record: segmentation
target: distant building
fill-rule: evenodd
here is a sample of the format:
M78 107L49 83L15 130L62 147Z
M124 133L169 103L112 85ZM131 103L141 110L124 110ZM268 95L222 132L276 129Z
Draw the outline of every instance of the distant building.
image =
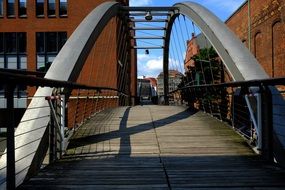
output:
M192 33L192 38L189 40L187 40L187 47L186 56L185 60L184 65L185 72L189 72L190 68L195 66L194 59L193 61L192 57L199 54L200 50L200 49L207 48L211 47L211 45L209 41L207 39L204 34L201 33L196 36L194 35L196 34Z
M145 78L145 77L142 79L138 79L138 88L137 86L138 91L137 93L141 100L142 99L151 99L153 97L157 96L157 82L155 78Z
M285 56L285 16L285 0L265 0L260 3L260 0L252 0L244 2L225 22L225 23L240 39L248 48L250 43L251 52L262 66L269 76L274 77L285 77L285 68L284 64ZM204 36L205 35L201 34L197 36L192 35L191 39L187 41L187 50L185 62L185 70L186 72L195 65L191 57L198 54L200 49L207 47L207 43L205 44L206 40L203 40ZM250 19L250 25L248 25L248 15ZM250 9L248 9L248 2L250 2Z
M138 92L139 93L137 93L140 99L150 99L151 95L151 88L150 81L145 79L138 79L138 89L137 87Z
M169 70L169 90L170 92L176 90L179 84L180 84L182 80L183 74L176 70ZM164 95L164 75L162 71L158 76L157 79L157 92L159 97Z
M149 77L147 78L145 78L145 79L150 81L151 89L151 93L152 97L157 96L157 80L155 78Z

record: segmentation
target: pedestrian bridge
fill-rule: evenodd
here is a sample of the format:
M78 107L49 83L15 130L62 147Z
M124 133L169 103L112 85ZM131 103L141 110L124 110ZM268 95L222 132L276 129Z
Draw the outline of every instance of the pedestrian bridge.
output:
M38 175L22 185L18 189L143 189L285 189L285 171L262 160L260 156L256 155L243 138L222 122L202 112L195 112L181 106L160 106L148 105L146 106L124 107L106 110L98 114L85 123L76 133L71 140L66 153L61 160L44 168Z
M0 156L0 189L90 189L258 189L284 189L285 143L285 109L284 92L285 78L270 78L255 58L239 39L216 16L200 5L190 2L178 3L171 7L130 7L112 1L101 4L88 15L69 38L46 73L18 70L0 69L0 90L1 118L0 127L8 129L5 135L7 148ZM163 105L139 105L136 101L137 53L139 49L162 49L163 75ZM207 48L205 59L195 58L195 65L189 66L189 72L182 77L180 84L176 86L174 91L169 91L169 70L180 66L182 71L186 62L191 61L180 57L186 52L185 44L186 40L184 31L188 31L187 23L196 23L212 48ZM145 47L138 43L141 39L160 40L161 46ZM18 119L18 106L24 102L26 106L24 115ZM142 30L148 36L137 35ZM216 52L213 58L210 54L210 50ZM162 23L163 27L155 25L153 23ZM160 36L151 32L163 32ZM182 42L172 41L179 38ZM145 28L138 25L144 23ZM178 106L168 106L173 103Z

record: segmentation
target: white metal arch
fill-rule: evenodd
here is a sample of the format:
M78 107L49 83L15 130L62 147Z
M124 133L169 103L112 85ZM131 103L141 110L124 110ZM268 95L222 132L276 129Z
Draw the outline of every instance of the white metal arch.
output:
M103 3L94 9L80 24L70 37L53 62L45 77L45 78L64 81L76 81L91 49L104 28L110 20L112 18L118 14L119 10L120 4L112 1ZM46 147L48 145L47 138L49 118L44 116L50 115L50 110L47 102L42 98L33 98L21 121L27 121L23 123L20 123L15 132L15 156L16 164L15 162L16 176L16 186L20 185L29 174L38 171L46 153L45 145ZM0 158L0 189L6 189L6 153ZM44 97L52 95L53 89L44 87L45 88L39 88L34 96L37 97Z
M170 39L172 27L175 20L180 14L187 16L198 26L210 42L219 55L234 81L239 81L265 79L269 77L262 67L251 53L230 29L218 18L212 13L204 7L194 2L185 2L181 3L178 3L173 6L177 8L177 10L170 14L169 21L166 26L164 50L164 56L163 69L165 78L164 81L164 94L168 95L168 81L169 49ZM274 97L272 100L274 113L280 115L280 117L273 117L274 139L274 143L279 145L274 147L275 151L280 153L276 154L276 159L280 162L284 164L285 142L285 137L278 132L284 130L284 126L278 124L285 122L283 110L279 107L285 106L285 102L283 97L277 89L276 87L270 87L271 92ZM165 102L168 103L167 96L165 96Z
M168 70L168 54L169 49L170 35L172 28L173 23L176 17L180 14L184 15L190 18L200 28L203 33L207 38L220 56L232 77L234 81L238 81L258 79L264 79L269 77L264 70L255 58L251 53L230 29L218 18L212 13L204 7L196 3L192 2L185 2L183 3L178 3L174 5L177 9L169 18L170 22L168 23L166 33L164 60L164 66L167 67L164 71Z

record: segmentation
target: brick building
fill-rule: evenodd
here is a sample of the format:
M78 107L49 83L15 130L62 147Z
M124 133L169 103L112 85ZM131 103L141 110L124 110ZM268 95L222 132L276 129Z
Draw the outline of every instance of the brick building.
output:
M278 77L285 76L285 8L285 0L262 0L262 2L259 0L250 0L249 8L247 0L226 22L227 26L245 43L248 48L249 42L251 51L268 74L269 76L274 77ZM250 29L248 23L248 22L250 20ZM250 14L250 19L247 18Z
M189 72L189 71L191 67L195 67L195 63L192 57L199 54L200 50L200 49L212 47L210 43L205 36L201 33L198 35L196 37L194 33L192 33L192 38L189 40L187 40L187 47L185 60L184 65L185 72Z
M249 42L251 51L268 74L270 77L285 77L285 4L285 0L264 0L261 4L260 0L250 0L250 5L248 8L248 1L245 1L225 22L230 29L234 32L247 47L248 47ZM201 47L207 43L203 38L203 35L200 34L187 41L187 52L185 60L185 71L187 72L189 67L193 67L195 64L191 57L198 54L200 49L205 48ZM250 29L248 22L250 19ZM248 39L250 35L250 41Z
M180 84L183 77L183 74L176 70L169 70L169 80L168 78L169 84L169 92L173 91L177 89L179 84ZM164 96L164 84L163 79L164 81L164 75L162 71L158 76L157 79L157 93L159 97Z
M33 71L37 70L44 71L46 66L51 63L67 39L73 32L83 19L98 5L106 1L107 0L86 0L82 1L72 0L36 0L32 1L24 0L0 0L0 68L19 69L25 69ZM98 41L98 45L94 48L105 46L103 34L102 34ZM115 26L106 26L116 32Z
M11 69L19 69L33 71L46 71L49 66L52 62L69 37L85 17L96 7L107 0L15 0L0 0L0 68ZM118 69L118 58L119 54L117 50L118 42L122 35L119 36L119 32L121 23L117 18L113 18L106 26L94 45L78 78L77 82L83 84L95 86L109 86L115 88L119 87L117 79L119 74ZM129 81L127 88L131 88L131 97L136 97L136 61L135 50L132 50L128 59L131 65L127 71L130 73L128 77ZM32 96L35 92L35 88L28 88L28 90L24 89L20 90L18 94L18 104L16 103L15 107L22 108L26 107L26 101L20 97ZM128 0L117 0L124 4L128 4ZM106 79L106 73L110 76L115 76L111 79ZM113 105L118 104L118 102L113 102ZM3 98L3 90L0 89ZM102 68L102 64L106 65Z

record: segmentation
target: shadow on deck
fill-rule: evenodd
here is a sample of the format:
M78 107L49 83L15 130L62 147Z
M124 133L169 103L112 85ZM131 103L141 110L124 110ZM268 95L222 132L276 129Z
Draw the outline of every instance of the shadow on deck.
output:
M123 107L105 111L97 115L78 130L71 141L66 154L63 159L43 169L39 174L22 185L19 189L265 189L285 189L285 171L262 160L259 156L255 155L242 138L231 129L219 121L201 112L193 113L183 107L167 106L149 106Z

